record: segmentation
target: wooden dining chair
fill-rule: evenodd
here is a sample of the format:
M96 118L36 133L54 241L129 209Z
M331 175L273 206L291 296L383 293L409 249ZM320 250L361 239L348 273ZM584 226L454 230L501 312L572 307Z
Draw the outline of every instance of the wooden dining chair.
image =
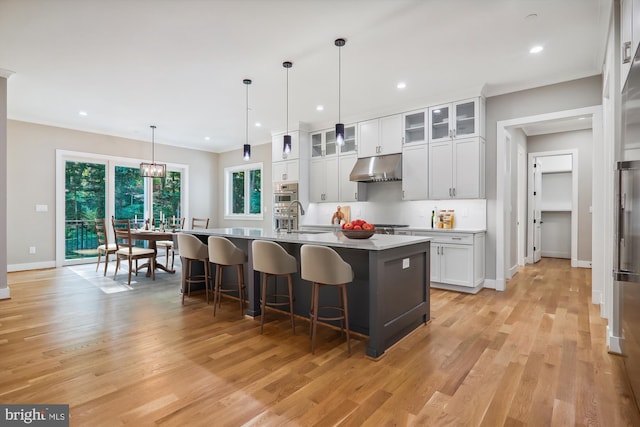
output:
M134 241L131 236L131 227L129 219L120 220L112 219L115 239L117 249L115 253L117 262L113 280L115 280L120 264L120 259L127 259L129 268L128 277L128 286L131 282L131 273L133 269L133 261L136 260L136 268L137 266L137 259L149 259L149 266L151 273L152 279L155 280L155 250L150 248L143 248L134 246ZM137 268L135 270L137 276Z
M191 225L191 229L204 229L208 228L209 222L209 218L192 218Z
M95 219L96 232L98 243L97 251L98 257L96 271L98 271L100 264L102 255L105 255L104 276L106 276L107 269L109 260L109 255L113 254L117 251L117 247L116 243L109 243L108 241L106 227L106 222L104 218Z
M162 240L156 242L156 246L158 250L165 248L165 267L169 269L169 254L171 254L171 269L173 270L174 266L175 252L176 247L173 240ZM177 218L173 217L169 218L168 225L168 229L172 231L179 231L184 228L185 218Z

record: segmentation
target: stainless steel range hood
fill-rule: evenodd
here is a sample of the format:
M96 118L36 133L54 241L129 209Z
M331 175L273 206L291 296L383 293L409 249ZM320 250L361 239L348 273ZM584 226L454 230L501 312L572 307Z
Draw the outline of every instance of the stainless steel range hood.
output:
M391 154L358 159L350 175L350 181L367 182L394 181L402 180L402 154Z

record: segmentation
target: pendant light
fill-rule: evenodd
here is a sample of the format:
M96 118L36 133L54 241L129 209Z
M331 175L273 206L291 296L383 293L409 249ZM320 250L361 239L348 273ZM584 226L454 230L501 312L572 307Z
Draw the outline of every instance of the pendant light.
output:
M249 86L253 81L249 79L244 79L243 82L246 86L246 124L245 128L246 134L246 141L243 148L243 159L246 161L250 160L251 156L251 147L249 143L248 132L248 116L249 112L248 97L248 90Z
M335 39L335 44L339 49L339 61L338 84L338 122L335 126L336 141L339 146L344 146L344 125L341 121L341 107L340 103L341 99L341 48L346 44L346 40L342 38Z
M289 101L289 70L293 64L289 61L283 62L283 67L286 68L286 127L286 131L283 140L283 149L284 157L288 156L291 151L292 147L291 137L288 132L288 123Z
M152 129L152 163L141 162L140 167L140 177L160 178L164 178L166 175L166 164L155 163L155 140L154 135L156 127L154 124L149 127Z

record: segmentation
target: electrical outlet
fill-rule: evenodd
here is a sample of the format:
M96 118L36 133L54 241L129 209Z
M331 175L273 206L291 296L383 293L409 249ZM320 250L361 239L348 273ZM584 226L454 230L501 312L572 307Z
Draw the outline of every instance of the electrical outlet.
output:
M36 254L36 247L34 246L30 246L29 249L29 254Z

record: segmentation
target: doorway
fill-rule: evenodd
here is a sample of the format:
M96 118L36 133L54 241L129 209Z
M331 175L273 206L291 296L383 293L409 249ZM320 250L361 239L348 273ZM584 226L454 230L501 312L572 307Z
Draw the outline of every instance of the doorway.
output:
M542 257L565 258L572 260L572 267L577 266L578 252L578 189L579 175L577 150L560 150L544 152L529 152L528 224L530 225L527 242L527 263L537 263Z
M517 241L513 235L511 218L512 196L509 182L513 180L512 174L507 174L509 164L512 160L505 146L505 142L511 129L542 123L549 123L564 127L564 122L584 117L590 120L592 125L592 138L594 148L602 139L602 106L595 106L525 117L497 122L497 133L496 156L497 163L495 218L496 229L495 250L496 273L495 290L506 290L506 281L510 276L511 271L512 247ZM599 198L592 201L594 216L602 217L603 200ZM605 177L600 176L592 181L595 189L596 185L602 188L605 184ZM594 162L602 162L603 158L595 158ZM601 194L594 190L594 194ZM512 235L515 239L512 244Z

